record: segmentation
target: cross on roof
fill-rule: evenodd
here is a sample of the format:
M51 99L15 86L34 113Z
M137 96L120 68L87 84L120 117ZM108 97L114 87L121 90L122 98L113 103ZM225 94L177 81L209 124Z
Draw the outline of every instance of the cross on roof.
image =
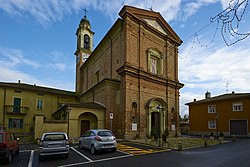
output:
M85 17L88 11L87 11L85 7L83 10L85 13Z

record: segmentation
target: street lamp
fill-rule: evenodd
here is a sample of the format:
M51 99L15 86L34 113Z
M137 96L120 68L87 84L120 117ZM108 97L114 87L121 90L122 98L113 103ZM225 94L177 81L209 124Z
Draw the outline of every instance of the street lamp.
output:
M159 104L156 108L161 115L161 117L160 121L161 125L159 135L159 146L161 146L162 138L162 131L161 133L162 129L164 132L164 114L163 116L164 112L164 108Z
M66 110L68 117L68 121L67 130L67 134L69 138L69 117L71 110L70 106L69 108L68 106Z
M215 116L216 120L216 135L218 141L218 120L219 114L217 112Z

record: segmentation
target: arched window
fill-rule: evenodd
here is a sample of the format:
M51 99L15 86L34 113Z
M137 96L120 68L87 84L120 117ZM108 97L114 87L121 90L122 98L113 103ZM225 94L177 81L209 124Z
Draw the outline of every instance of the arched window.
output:
M132 104L132 114L131 112L132 118L135 118L137 115L137 104L138 103L134 102Z
M90 39L89 35L85 34L84 37L84 48L86 49L90 49Z

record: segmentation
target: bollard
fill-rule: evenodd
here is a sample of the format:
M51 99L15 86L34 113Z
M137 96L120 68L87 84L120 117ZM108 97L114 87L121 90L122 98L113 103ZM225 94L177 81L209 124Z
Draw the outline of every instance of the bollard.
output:
M232 141L235 142L236 140L236 136L234 134L232 137Z
M207 139L205 139L204 142L204 147L207 147L208 146L207 141Z
M178 142L178 146L177 150L180 151L182 150L182 142L180 141Z

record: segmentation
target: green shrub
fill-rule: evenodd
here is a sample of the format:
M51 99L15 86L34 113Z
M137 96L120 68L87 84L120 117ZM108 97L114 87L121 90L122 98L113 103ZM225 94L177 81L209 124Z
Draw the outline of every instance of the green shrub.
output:
M219 137L224 137L224 136L223 132L220 132Z

